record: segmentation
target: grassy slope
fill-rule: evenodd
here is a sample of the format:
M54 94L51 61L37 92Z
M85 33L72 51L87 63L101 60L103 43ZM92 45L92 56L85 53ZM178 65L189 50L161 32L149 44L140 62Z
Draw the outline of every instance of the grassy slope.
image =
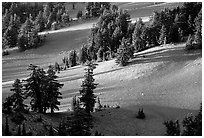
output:
M25 73L27 66L32 63L33 64L37 64L42 66L43 67L47 67L47 65L52 64L57 61L61 63L61 57L60 52L67 50L68 51L74 48L77 49L84 43L86 42L86 39L89 33L89 32L88 28L87 30L81 30L69 32L58 33L54 34L50 34L47 36L45 44L37 49L29 50L25 52L12 54L4 57L2 58L3 63L2 74L3 82L15 79L16 78L21 78L26 76ZM128 3L130 4L124 3L115 3L122 7L126 9L132 9L129 7L133 6L137 6L138 9L131 10L129 11L132 18L133 17L142 17L151 15L153 9L159 10L166 6L167 7L173 7L179 3L177 3L163 4L163 5L151 7L145 7L150 5L153 3ZM79 6L76 6L76 9L81 8L79 7L83 4L79 3ZM69 28L73 28L77 27L73 26ZM80 28L80 25L78 25L77 28Z
M183 45L176 45L178 46L160 47L144 51L146 58L141 57L139 53L129 66L123 68L115 65L114 60L100 63L95 71L96 75L95 78L99 85L96 90L96 94L100 96L102 104L107 104L111 105L120 104L122 108L118 110L106 110L102 112L94 113L95 119L95 125L94 129L100 131L106 135L135 135L136 133L140 135L159 135L164 134L165 127L161 123L167 119L181 119L187 112L196 112L192 110L198 109L201 98L202 85L201 84L202 69L201 64L201 51L196 51L188 53L183 50ZM58 60L60 63L63 56L63 51L70 50L73 48L78 48L85 42L88 35L89 30L81 30L69 32L51 34L47 36L47 42L42 47L21 53L17 53L3 57L3 68L2 66L3 81L12 80L16 78L26 77L26 67L31 63L40 65L45 68L49 63L53 63ZM65 84L62 90L63 98L61 101L61 110L66 110L69 106L71 97L79 92L80 87L84 72L84 66L76 66L76 67L60 73L60 80ZM143 107L148 118L144 121L135 119L135 114L138 110L139 107ZM4 98L11 93L9 91L10 87L3 87L2 97L4 101ZM137 14L133 15L134 12L130 12L132 17ZM59 119L53 119L55 123Z
M93 113L94 119L94 129L99 131L106 135L163 135L165 131L163 121L171 119L177 119L181 120L186 114L191 112L195 113L198 108L201 101L202 81L201 76L202 72L201 59L201 50L187 52L183 49L185 45L183 43L178 45L171 45L149 49L135 55L135 57L127 67L118 67L113 60L99 63L95 71L95 78L97 83L99 84L95 92L100 97L102 105L106 104L113 106L118 103L121 107L120 109L108 109L101 112ZM83 66L77 66L71 70L64 71L59 74L61 81L63 81L65 85L62 90L63 98L61 101L61 111L69 109L70 97L77 94L78 96L82 77L83 79ZM146 120L139 120L135 118L137 112L142 106L146 115ZM59 118L53 118L53 123L56 127ZM61 117L61 113L57 114ZM145 57L140 56L145 54ZM48 114L48 120L50 117Z

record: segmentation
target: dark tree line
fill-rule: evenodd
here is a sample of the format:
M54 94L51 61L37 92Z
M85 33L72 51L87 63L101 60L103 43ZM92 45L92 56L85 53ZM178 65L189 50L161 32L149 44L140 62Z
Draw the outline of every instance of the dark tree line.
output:
M123 60L122 59L120 54L116 54L121 45L125 44L121 42L123 38L128 40L131 46L133 51L137 52L153 46L165 44L170 43L175 43L179 42L186 41L186 37L190 35L195 35L195 41L201 49L201 43L202 15L201 11L202 3L188 2L183 4L183 6L174 8L166 8L160 12L156 11L153 14L149 22L145 23L140 19L133 24L130 21L130 16L127 11L119 10L117 6L113 5L108 8L106 8L100 16L98 21L94 28L91 29L91 32L86 45L82 47L80 53L81 53L79 58L81 63L85 63L85 61L90 60L95 60L102 61L107 60L116 56L117 55L119 56L116 61ZM125 63L127 61L125 57L124 59ZM117 63L124 63L122 61ZM128 51L125 52L128 53ZM131 57L131 55L128 56Z
M57 24L53 24L54 22L58 23L60 22L64 24L66 24L70 21L68 11L65 10L65 8L64 3L60 2L52 3L51 2L45 3L38 3L32 2L34 3L24 2L3 2L2 7L3 7L2 12L3 10L2 21L2 32L3 36L2 47L5 48L9 47L14 47L18 46L20 51L23 51L27 49L34 48L40 46L44 37L38 35L38 32L40 32L46 29L50 29L51 27L55 29Z

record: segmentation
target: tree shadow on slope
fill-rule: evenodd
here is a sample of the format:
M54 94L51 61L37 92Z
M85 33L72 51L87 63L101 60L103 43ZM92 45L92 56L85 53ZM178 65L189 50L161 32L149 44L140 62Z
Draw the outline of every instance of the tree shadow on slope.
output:
M184 47L175 47L171 48L167 48L162 50L160 50L149 52L142 54L143 55L142 57L141 54L139 54L140 56L135 57L129 65L136 64L148 63L159 62L169 62L167 61L174 62L180 62L184 61L193 60L197 59L198 57L202 57L202 51L200 50L186 51Z

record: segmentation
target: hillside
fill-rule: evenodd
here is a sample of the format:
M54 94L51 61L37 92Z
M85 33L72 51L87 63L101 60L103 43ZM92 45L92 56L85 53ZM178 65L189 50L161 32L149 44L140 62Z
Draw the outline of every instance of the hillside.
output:
M98 131L107 136L126 135L165 135L165 130L164 121L177 119L181 121L189 113L196 114L202 101L202 50L196 48L201 47L201 39L192 39L189 37L187 42L192 50L186 50L185 36L176 28L171 28L175 21L164 17L162 14L157 17L162 20L163 26L158 24L158 28L149 28L147 35L142 36L139 32L145 32L146 26L138 22L132 30L125 33L119 30L118 33L124 36L130 35L131 42L122 38L113 39L115 35L109 32L105 35L108 30L103 30L104 35L100 35L103 27L110 28L105 25L107 20L102 20L100 30L95 31L97 35L96 39L92 39L88 48L94 45L92 53L88 50L84 50L86 55L82 56L86 61L90 55L95 62L94 48L99 48L97 53L100 57L96 58L103 61L97 63L96 69L94 71L94 76L95 82L99 85L94 89L94 93L99 99L104 108L100 111L91 113L94 125L92 131ZM23 80L27 78L30 73L27 69L30 64L34 64L46 70L49 65L53 65L57 62L64 67L62 60L65 56L70 57L69 51L75 49L77 54L84 43L87 43L87 39L90 34L90 29L96 21L94 20L89 21L77 24L58 30L41 32L40 34L46 34L45 42L40 47L22 52L16 52L15 47L10 55L2 56L2 101L14 92L11 90L13 82L17 78ZM29 114L24 114L27 120L26 125L26 129L31 129L34 135L48 135L50 125L57 129L61 118L71 114L71 103L74 96L79 96L86 66L79 64L73 67L72 60L69 59L69 67L57 73L57 80L64 85L60 90L62 97L60 101L59 111L57 111L53 114L40 114L33 112ZM154 3L150 2L146 3L120 3L114 3L124 9L128 10L132 18L132 23L142 16L142 20L149 21L151 15L154 10L160 10L166 7L175 7L183 3ZM43 95L40 100L47 107L52 107L49 95L53 96L54 94L50 94L54 89L52 83L43 83L51 78L42 75L36 79L41 81L32 85L40 84L36 92L41 92ZM117 57L122 56L132 57L128 62L127 66L120 66L115 62L116 58L111 58L111 60L105 61L108 57L108 52L112 51L110 47L117 51ZM196 26L196 38L201 38L199 33L202 28L201 9L198 18L191 23L184 22L188 25L185 29L193 31L193 28L189 29L189 26ZM143 108L146 118L142 120L135 118L139 108ZM77 3L75 10L71 11L73 18L79 9L84 8L84 3ZM13 132L18 128L16 124L10 123L11 129ZM24 101L26 105L30 105L30 96ZM7 115L3 113L2 125L4 125ZM114 25L119 22L111 22L107 25ZM166 31L164 25L168 24L169 29ZM73 8L70 2L67 8ZM44 120L38 121L41 115ZM131 53L133 45L135 53ZM77 62L81 62L81 60L76 57ZM102 51L104 47L106 47L107 51ZM13 116L10 113L9 120ZM44 100L50 102L45 104ZM161 33L154 33L160 30ZM191 44L193 40L196 44ZM126 26L126 32L128 27L132 26ZM119 19L115 17L115 21ZM129 25L129 17L127 21ZM141 29L138 28L141 24ZM200 3L198 7L203 4ZM109 41L112 43L105 43ZM190 6L188 5L187 11ZM168 23L172 21L172 24Z
M180 44L176 45L168 45L161 47L152 48L139 53L135 54L135 58L131 61L129 65L125 67L120 67L116 65L114 60L99 63L94 73L96 81L99 84L95 92L100 98L102 105L109 105L111 108L117 104L120 105L121 109L114 109L110 108L100 112L93 113L94 119L94 126L93 130L97 130L105 135L164 135L165 129L164 125L162 123L166 120L173 119L177 119L181 120L188 113L197 113L198 107L202 100L201 96L202 88L202 63L201 52L200 50L187 52L184 49L185 44ZM84 72L84 66L79 65L71 69L72 70L63 71L58 75L60 76L59 80L65 84L62 90L63 98L61 101L59 116L61 116L61 112L68 113L72 96L79 94L79 91ZM146 119L143 121L135 118L137 112L142 106L146 115ZM57 121L59 118L53 118L53 126L57 127ZM6 95L4 87L3 89L3 98ZM44 116L49 119L50 115ZM141 54L146 56L144 58Z

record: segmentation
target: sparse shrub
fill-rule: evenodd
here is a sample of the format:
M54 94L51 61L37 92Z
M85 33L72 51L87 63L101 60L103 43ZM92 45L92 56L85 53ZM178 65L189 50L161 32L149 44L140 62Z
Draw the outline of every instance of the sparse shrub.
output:
M77 17L78 19L82 17L82 11L80 9L77 14Z
M136 118L140 119L144 119L145 117L145 115L143 111L143 107L140 111L140 107L137 115Z
M175 122L171 120L169 121L165 121L164 124L166 127L167 128L166 133L165 135L170 136L179 136L180 134L180 127L179 122L177 119Z

